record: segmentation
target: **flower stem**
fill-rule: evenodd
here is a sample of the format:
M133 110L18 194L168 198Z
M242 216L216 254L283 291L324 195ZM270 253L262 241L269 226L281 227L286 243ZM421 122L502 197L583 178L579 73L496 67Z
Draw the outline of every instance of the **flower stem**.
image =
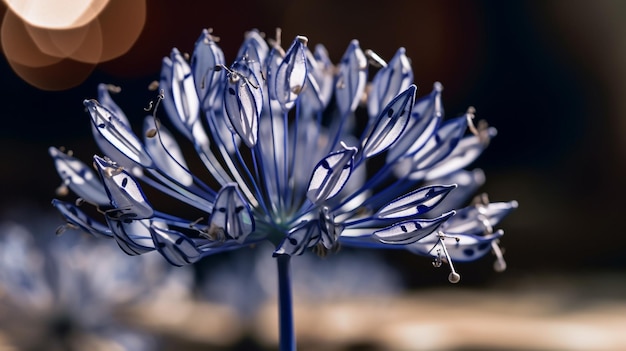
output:
M296 344L294 328L293 315L292 295L290 277L290 255L277 255L279 294L279 351L296 351Z

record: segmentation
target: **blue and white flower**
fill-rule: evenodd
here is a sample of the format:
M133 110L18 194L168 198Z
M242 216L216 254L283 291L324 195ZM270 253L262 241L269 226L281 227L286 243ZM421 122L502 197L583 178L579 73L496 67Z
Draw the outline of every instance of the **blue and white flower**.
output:
M483 123L473 124L473 107L462 116L445 120L441 99L442 85L436 82L433 91L418 98L410 62L401 47L388 63L370 50L363 51L355 39L350 43L339 64L334 65L321 44L310 50L307 37L297 35L286 51L281 47L280 36L267 42L259 31L248 32L233 64L227 65L216 36L206 29L197 41L190 62L176 48L163 60L158 98L151 114L145 118L141 137L131 131L132 124L110 96L108 86L100 85L97 98L83 101L92 119L92 133L104 156L94 156L95 172L69 153L49 148L59 174L63 178L62 193L71 188L80 198L77 202L52 201L70 225L97 236L113 238L126 254L135 255L157 250L174 266L190 265L206 256L267 241L273 244L278 270L280 350L295 350L289 259L311 249L322 256L342 245L362 247L403 249L432 258L436 267L446 262L450 268L449 281L460 281L452 261L472 261L491 251L497 255L496 270L506 268L497 242L504 232L493 229L501 219L517 206L517 202L499 203L480 201L466 208L456 209L483 182L482 172L462 170L480 155L497 131ZM145 195L156 191L189 208L189 212L165 213ZM183 137L196 151L192 161L178 145L176 133ZM104 221L93 220L80 204L89 203L104 215ZM162 104L168 118L162 122L155 109ZM194 163L203 163L205 170L195 171ZM370 82L368 74L371 68L377 69Z
M91 116L93 136L105 156L94 156L94 171L76 158L53 147L49 150L65 186L104 214L104 221L96 221L74 202L52 201L71 224L97 236L113 238L126 253L133 255L158 250L172 265L188 265L212 254L243 247L266 240L275 245L274 257L299 255L310 248L323 255L341 245L401 249L434 258L436 266L445 261L451 267L450 282L460 279L451 262L474 260L493 250L498 256L498 268L505 267L497 243L503 231L493 229L503 217L517 206L516 202L477 204L457 210L459 198L466 198L483 180L477 173L462 170L479 156L496 132L484 123L473 125L474 112L471 108L462 116L444 120L441 83L435 83L433 91L418 98L410 62L401 47L388 63L370 50L363 51L354 39L337 65L332 64L322 44L309 49L307 37L297 36L285 51L279 38L267 42L259 31L248 32L234 62L228 66L212 32L204 30L197 41L190 62L176 48L163 60L158 101L168 116L163 122L155 112L145 118L141 135L133 133L129 120L110 96L108 86L100 85L97 98L83 101ZM162 193L204 215L199 219L159 212L159 204L151 202L144 189ZM191 171L176 134L190 143L207 171ZM450 194L456 201L443 201ZM367 75L376 70L370 82Z

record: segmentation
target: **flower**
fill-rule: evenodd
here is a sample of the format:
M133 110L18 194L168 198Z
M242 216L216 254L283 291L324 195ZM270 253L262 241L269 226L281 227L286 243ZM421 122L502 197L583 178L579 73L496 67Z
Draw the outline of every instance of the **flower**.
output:
M517 207L517 202L498 203L480 202L462 209L456 209L482 181L479 173L462 170L479 156L496 132L484 122L473 125L475 111L471 108L462 116L444 120L440 83L429 93L417 99L412 69L402 47L388 63L370 50L363 51L355 39L350 43L339 64L333 66L323 45L310 50L307 37L297 36L286 51L281 47L279 30L276 39L267 42L259 31L248 32L233 64L227 66L217 38L208 30L202 31L189 62L176 48L163 60L159 86L162 91L155 105L162 104L168 119L162 122L155 111L143 121L143 138L133 133L130 121L110 96L109 86L99 85L98 98L83 101L91 117L94 137L105 156L94 156L95 173L72 155L51 146L50 152L62 181L85 202L93 205L104 215L105 223L93 219L76 204L54 199L53 203L66 218L67 222L97 236L113 238L126 253L133 255L157 250L173 265L189 265L209 255L269 240L275 245L274 256L296 256L311 248L323 255L341 245L402 249L433 258L436 266L446 261L451 269L449 280L454 283L460 279L451 262L474 260L493 250L498 258L497 269L505 266L497 242L504 232L493 229L504 216ZM205 215L198 219L160 212L142 189L147 186ZM192 172L174 134L166 127L172 127L192 144L207 173ZM369 83L368 70L378 69ZM455 200L443 201L450 193Z
M170 267L157 256L150 255L136 260L102 241L86 236L79 237L67 235L56 239L50 230L44 231L41 227L57 222L57 218L28 209L14 215L14 219L0 223L0 309L0 332L5 334L11 346L21 350L159 350L156 337L138 327L129 316L136 305L149 301L152 305L164 297L172 299L173 294L156 294L154 287L159 286L159 293L169 289L186 290L191 280L183 280L183 271L172 276ZM28 211L28 218L20 213Z
M324 47L318 44L312 52L305 36L297 36L286 51L281 46L279 29L275 40L266 41L259 31L248 32L234 62L228 67L213 31L203 30L189 62L176 48L163 61L158 99L151 103L152 114L144 119L142 138L133 133L130 121L109 95L110 86L99 85L98 98L83 101L92 119L92 133L104 156L94 156L95 173L79 160L55 147L49 149L63 183L60 194L70 189L80 197L75 203L53 200L53 204L65 217L69 227L78 227L98 237L113 238L126 254L135 255L157 250L174 266L193 264L206 256L267 241L273 243L278 273L280 350L296 350L293 322L290 259L310 249L323 256L343 245L360 247L404 249L433 258L435 267L447 263L450 269L449 281L455 283L460 280L452 261L472 261L491 251L497 256L496 270L506 268L498 242L504 232L494 229L501 219L518 206L516 202L490 203L484 196L472 205L456 210L484 180L481 172L462 170L479 156L497 131L483 122L473 125L474 109L470 107L463 116L445 120L441 101L442 85L435 82L433 92L418 99L410 63L402 47L388 63L371 50L363 51L355 39L350 43L340 62L333 66ZM190 210L181 215L163 212L148 199L143 187L166 195ZM194 172L175 135L180 133L192 146L205 171ZM88 202L104 215L104 223L93 219L80 205ZM156 113L161 103L168 117L163 123ZM368 69L379 69L368 83ZM185 213L201 213L198 219Z

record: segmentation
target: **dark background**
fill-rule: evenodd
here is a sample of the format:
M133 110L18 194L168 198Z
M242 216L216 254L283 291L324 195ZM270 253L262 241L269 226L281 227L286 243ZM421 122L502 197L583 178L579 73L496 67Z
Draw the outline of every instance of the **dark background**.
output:
M174 47L190 53L202 28L212 27L229 62L233 59L245 31L256 27L272 36L276 27L283 28L283 47L297 34L307 35L311 44L323 43L336 63L352 38L359 38L362 48L371 48L388 61L399 46L405 46L411 59L419 96L429 92L434 81L443 82L446 116L461 115L469 105L477 108L479 118L498 128L499 134L475 165L485 170L488 182L483 188L494 202L516 199L521 207L502 223L509 272L494 278L490 271L491 259L462 267L471 284L552 273L573 275L581 272L622 271L626 264L626 237L621 223L624 215L626 147L626 58L626 4L619 1L386 1L382 2L319 0L301 3L293 1L213 2L149 0L145 28L133 48L123 57L98 65L86 81L69 90L50 92L32 87L15 75L4 58L0 58L0 147L2 196L0 206L4 209L28 203L47 209L60 181L46 152L49 145L69 147L87 161L96 150L81 100L95 96L98 82L118 84L124 90L115 98L134 121L143 119L143 109L154 96L146 87L158 77L162 58ZM394 252L390 260L398 262L415 284L432 279L443 282L448 277L422 260Z

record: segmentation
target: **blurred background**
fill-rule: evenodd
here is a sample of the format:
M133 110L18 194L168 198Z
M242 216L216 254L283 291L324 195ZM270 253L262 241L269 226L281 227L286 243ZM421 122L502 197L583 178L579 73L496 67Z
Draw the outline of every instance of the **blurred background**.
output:
M228 61L233 59L246 31L255 27L273 37L276 27L282 28L283 43L299 34L308 36L310 44L323 43L336 63L353 37L388 61L402 45L411 59L419 96L427 94L437 80L445 86L443 97L447 116L461 115L470 105L477 109L477 117L498 128L498 135L474 166L484 169L488 181L482 189L494 201L518 200L520 207L502 223L508 270L502 274L492 272L492 257L458 267L464 279L454 287L447 282L447 272L433 268L426 259L399 252L384 253L374 258L396 275L397 289L380 292L381 296L297 300L296 320L301 350L620 350L626 347L626 338L617 327L626 325L626 234L619 224L624 215L626 148L626 3L619 1L411 1L257 1L244 3L149 0L92 1L93 9L103 8L98 23L74 21L86 31L63 27L56 16L39 16L39 25L27 25L14 12L50 14L54 9L20 6L39 1L0 1L2 53L0 60L0 156L2 160L0 211L4 220L11 220L19 208L34 213L49 213L59 180L47 151L48 146L66 146L85 161L97 152L81 100L95 97L97 83L112 83L123 88L115 99L128 115L143 119L143 109L156 95L147 86L159 77L161 60L174 47L190 54L202 28L213 28ZM233 323L239 334L220 340L220 334L198 329L214 313L207 301L199 301L195 312L173 324L163 306L152 306L133 315L142 327L189 349L270 350L276 348L275 311L271 298L253 313L244 314L248 322ZM196 267L196 275L210 282L211 270L234 256L211 258ZM355 269L347 275L368 274ZM86 40L93 45L79 47Z

